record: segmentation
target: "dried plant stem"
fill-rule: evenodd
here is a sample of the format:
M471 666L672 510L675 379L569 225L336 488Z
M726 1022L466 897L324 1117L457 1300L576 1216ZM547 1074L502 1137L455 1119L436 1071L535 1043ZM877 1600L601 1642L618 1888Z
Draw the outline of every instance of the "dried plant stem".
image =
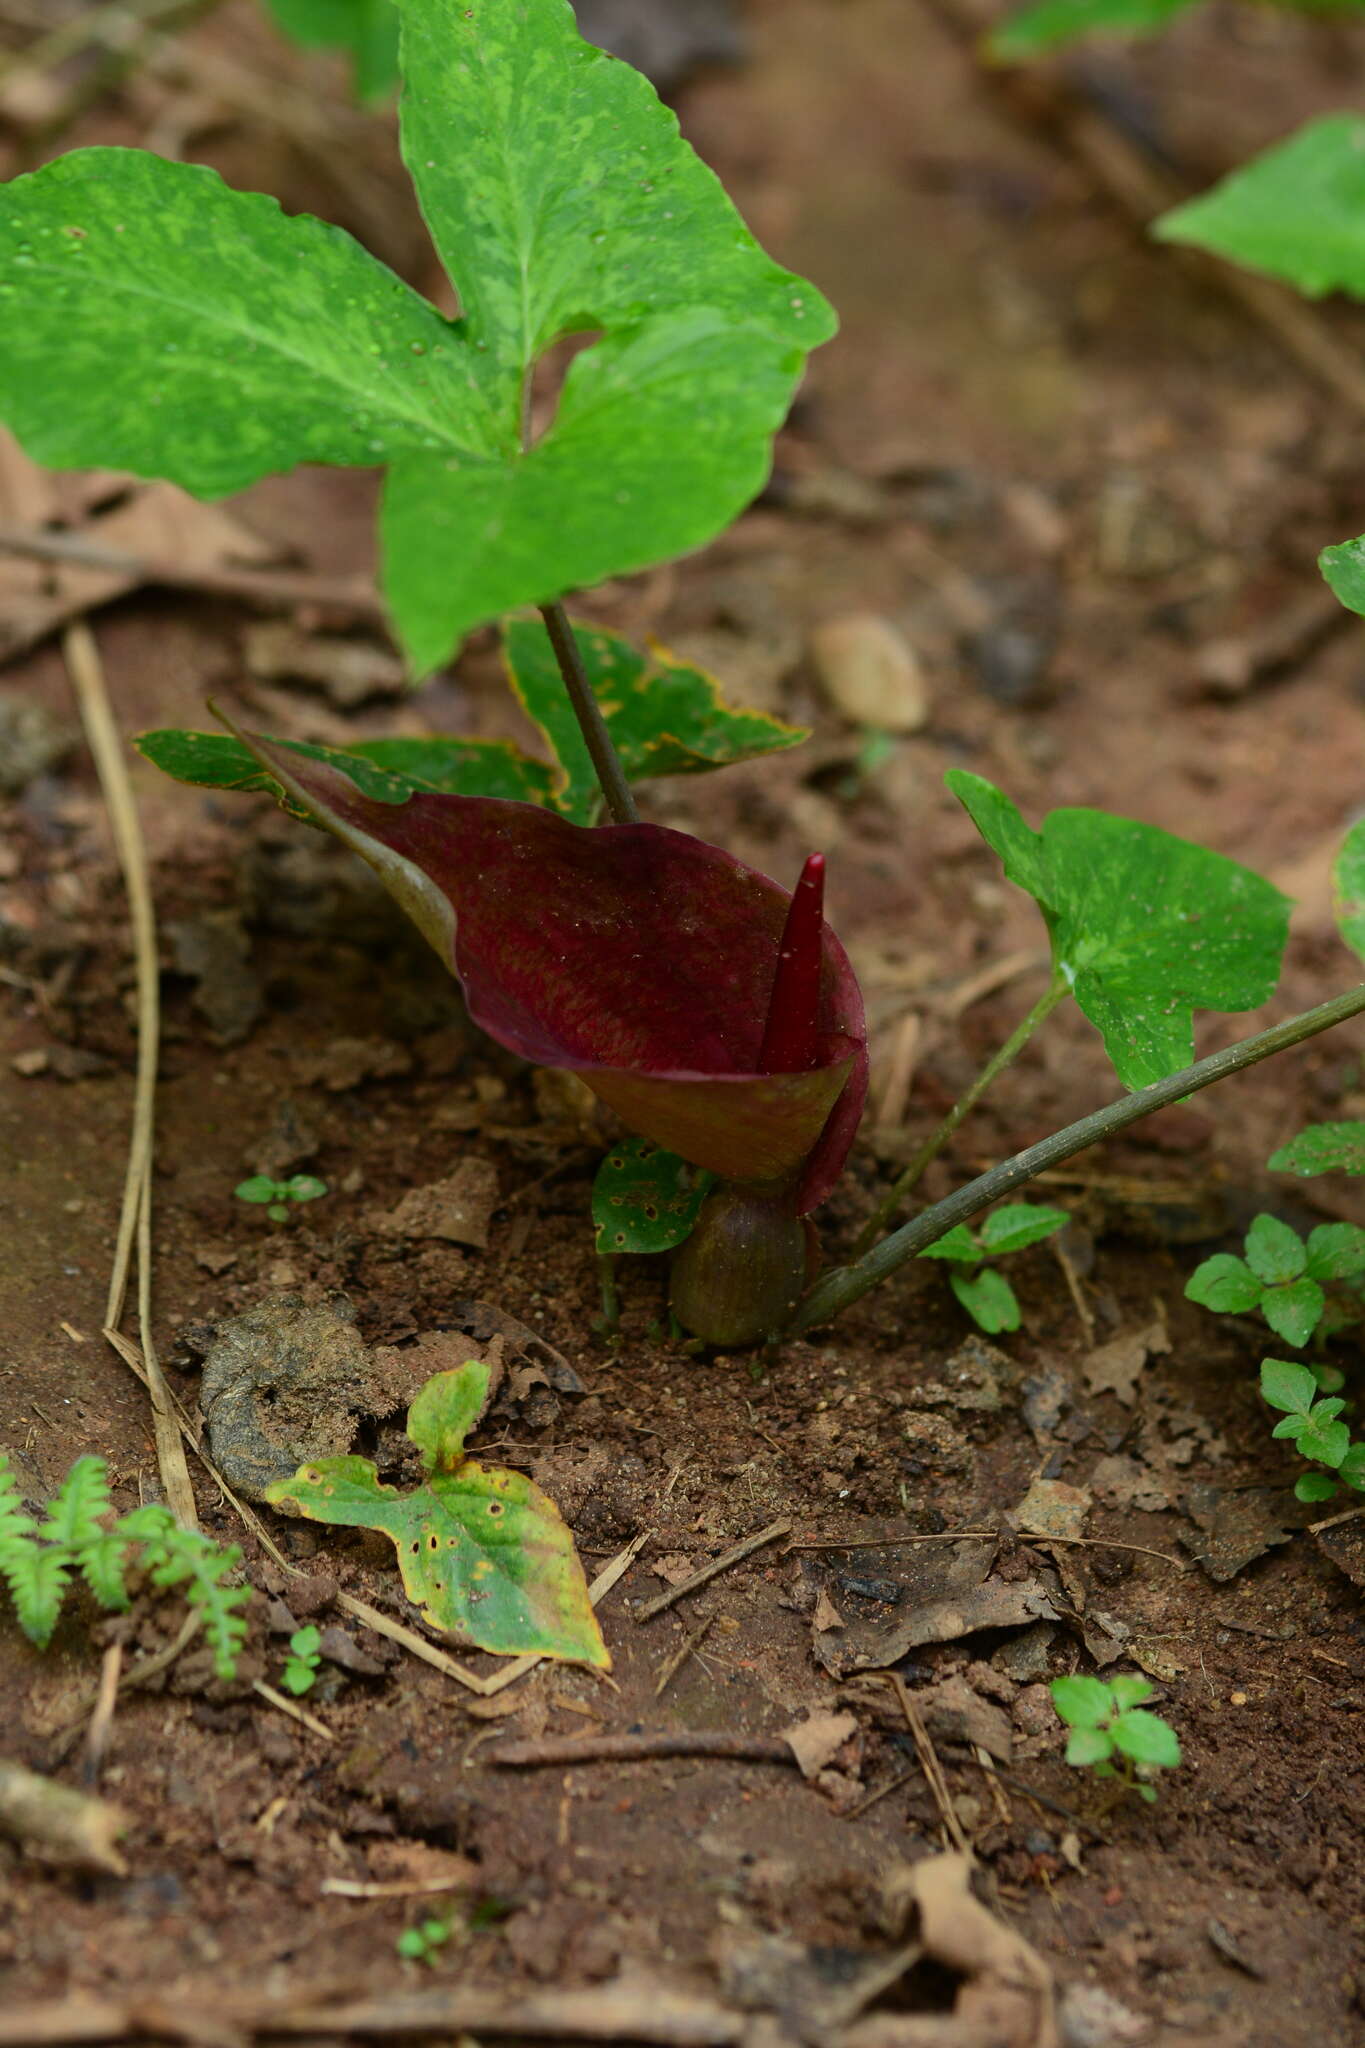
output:
M865 1252L918 1182L923 1173L989 1087L1016 1058L1030 1038L1071 989L1064 975L1055 968L1048 988L951 1109L936 1130L924 1142L867 1221L854 1245L855 1258Z
M585 667L562 602L540 607L542 615L571 704L601 788L610 819L615 824L639 823L638 811Z
M1365 1011L1365 984L1200 1061L1170 1077L1125 1096L1008 1159L917 1216L853 1263L827 1272L804 1299L786 1334L799 1335L829 1320L947 1232L1038 1176L1156 1111L1324 1031Z
M144 845L121 743L110 708L97 646L89 626L82 621L70 625L64 637L64 654L104 796L130 906L137 979L138 1056L133 1118L121 1216L105 1314L105 1332L116 1331L122 1318L134 1241L137 1245L139 1337L151 1401L161 1480L168 1505L184 1528L198 1529L197 1511L171 1394L157 1360L151 1333L151 1165L159 1039L159 974L154 913Z

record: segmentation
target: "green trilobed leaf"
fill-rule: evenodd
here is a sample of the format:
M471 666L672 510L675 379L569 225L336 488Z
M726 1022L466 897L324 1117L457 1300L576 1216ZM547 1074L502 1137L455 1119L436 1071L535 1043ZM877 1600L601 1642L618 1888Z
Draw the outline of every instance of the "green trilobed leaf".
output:
M1343 1171L1350 1174L1365 1174L1365 1121L1344 1121L1309 1126L1271 1156L1267 1166L1272 1170L1293 1172L1301 1177L1310 1177L1329 1171Z
M1024 9L991 33L985 46L990 57L1003 62L1027 59L1092 34L1149 35L1162 30L1174 16L1192 4L1192 0L1039 0L1039 4Z
M1310 1277L1320 1281L1347 1278L1365 1270L1365 1229L1348 1223L1317 1225L1310 1233L1307 1244L1307 1271Z
M1262 1213L1254 1219L1246 1234L1245 1252L1248 1265L1258 1278L1267 1285L1277 1285L1297 1279L1306 1269L1307 1253L1303 1242L1291 1227L1272 1215Z
M1011 1286L1004 1276L989 1266L975 1275L951 1271L948 1279L959 1302L981 1329L989 1334L1017 1330L1021 1323L1021 1309Z
M212 172L125 150L81 151L9 184L0 225L0 413L37 457L56 466L114 465L216 496L303 461L389 466L381 523L389 605L415 669L437 666L472 627L506 610L665 559L709 541L759 490L807 353L833 333L834 319L817 291L768 260L644 78L581 40L567 0L469 6L462 0L400 0L407 85L402 104L403 147L428 223L459 297L463 317L449 322L340 230L224 186ZM523 446L523 396L534 364L556 340L591 332L601 337L570 364L552 422L534 446Z
M1174 1730L1158 1716L1140 1708L1134 1708L1119 1715L1112 1724L1111 1732L1115 1748L1131 1761L1151 1767L1172 1768L1181 1762L1180 1746Z
M380 1483L373 1463L355 1456L318 1460L271 1486L263 1497L273 1505L315 1521L380 1530L394 1543L406 1592L432 1626L453 1632L478 1648L501 1654L532 1653L610 1667L570 1532L551 1501L523 1474L484 1466L461 1456L462 1444L488 1397L489 1368L472 1361L456 1371L437 1375L422 1389L409 1412L408 1434L421 1451L428 1476L424 1485L406 1495Z
M399 23L393 0L265 0L266 8L286 34L305 48L335 49L347 53L353 62L356 95L368 102L385 96L397 82Z
M954 769L945 778L1005 867L1006 875L1035 898L1049 928L1055 963L1066 977L1084 1014L1100 1029L1110 1058L1123 1085L1135 1089L1176 1072L1194 1059L1193 1014L1196 1009L1235 1011L1256 1007L1274 991L1287 933L1290 901L1264 879L1224 857L1147 825L1091 810L1059 810L1048 815L1040 832L1033 832L1011 801L982 778Z
M629 1140L617 1146L605 1157L592 1186L592 1213L597 1232L596 1247L600 1255L662 1253L678 1246L690 1235L713 1177L645 1140Z
M368 741L346 749L286 741L274 743L340 769L368 796L382 802L401 803L416 791L501 798L545 804L549 798L551 771L507 743L432 736ZM228 735L165 729L138 734L133 743L150 762L177 779L197 787L272 794L292 814L312 823L311 815L298 808L237 740Z
M720 767L799 744L809 733L761 713L737 710L724 701L717 681L704 672L677 661L655 644L646 655L618 635L580 624L574 628L578 650L629 782ZM511 621L504 630L504 658L511 686L561 766L552 799L562 813L583 824L594 821L600 796L596 775L570 706L547 634L538 622Z
M1007 1205L988 1216L980 1230L982 1249L990 1256L998 1256L1017 1251L1047 1238L1066 1226L1070 1220L1069 1214L1055 1207L1020 1203Z
M1320 1321L1325 1305L1324 1292L1314 1279L1302 1278L1291 1283L1267 1288L1261 1296L1260 1308L1265 1321L1282 1340L1297 1347L1306 1344Z
M1358 958L1365 960L1365 819L1353 825L1348 832L1336 860L1333 871L1335 916L1342 940Z
M1345 112L1320 116L1228 176L1208 192L1163 215L1151 229L1158 238L1193 245L1288 282L1310 298L1338 289L1365 298L1365 116Z
M1260 1390L1267 1403L1277 1409L1296 1415L1308 1415L1316 1398L1317 1385L1312 1372L1305 1366L1294 1362L1267 1358L1261 1363Z
M1185 1297L1219 1313L1240 1313L1255 1307L1260 1301L1263 1290L1261 1282L1242 1259L1230 1254L1215 1254L1198 1266L1185 1287Z

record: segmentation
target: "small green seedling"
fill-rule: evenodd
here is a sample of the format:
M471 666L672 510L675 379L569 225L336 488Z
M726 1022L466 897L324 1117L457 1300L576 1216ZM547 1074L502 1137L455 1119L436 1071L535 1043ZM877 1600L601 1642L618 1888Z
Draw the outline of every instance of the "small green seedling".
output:
M315 1625L307 1625L292 1633L289 1642L289 1652L282 1675L282 1682L287 1691L298 1697L310 1691L316 1682L320 1661L321 1632Z
M250 1587L224 1585L225 1575L241 1564L241 1552L235 1545L220 1551L201 1532L183 1529L165 1506L148 1503L106 1526L111 1511L106 1462L96 1455L75 1461L40 1524L26 1513L7 1457L0 1452L0 1576L8 1586L21 1630L41 1650L51 1641L72 1571L79 1572L103 1608L121 1613L131 1604L124 1573L135 1562L155 1588L181 1588L190 1607L201 1616L219 1677L231 1680L248 1627L242 1609L252 1596Z
M1180 1743L1173 1729L1159 1716L1142 1708L1139 1703L1152 1695L1150 1681L1134 1674L1120 1674L1108 1683L1094 1676L1076 1675L1053 1680L1050 1689L1054 1708L1070 1730L1065 1761L1079 1768L1090 1768L1097 1777L1114 1777L1149 1804L1157 1800L1156 1788L1147 1780L1154 1771L1177 1767L1181 1761Z
M1022 1318L1021 1308L1009 1281L986 1261L1017 1252L1054 1234L1070 1221L1069 1215L1058 1208L1020 1203L1007 1205L991 1213L977 1231L963 1223L919 1255L952 1262L955 1269L948 1275L954 1294L980 1329L990 1334L1020 1329Z
M406 1495L380 1483L374 1463L354 1455L319 1459L266 1489L265 1501L289 1513L324 1523L380 1530L394 1543L405 1590L430 1625L494 1653L556 1657L611 1668L570 1532L552 1502L522 1473L482 1465L466 1454L463 1443L487 1405L492 1380L488 1364L472 1361L427 1380L408 1410L407 1434L421 1454L425 1482Z
M454 1918L444 1919L433 1916L402 1932L395 1943L397 1955L406 1960L434 1965L439 1950L450 1941L455 1931Z
M1300 1349L1316 1334L1327 1335L1359 1314L1329 1303L1325 1283L1353 1281L1365 1273L1365 1229L1344 1222L1315 1226L1306 1242L1288 1225L1270 1214L1261 1214L1252 1222L1244 1241L1245 1258L1221 1252L1200 1263L1186 1286L1185 1297L1219 1313L1244 1313L1256 1310L1280 1339ZM1317 1385L1342 1382L1334 1367L1317 1369Z
M1303 1457L1327 1470L1301 1473L1295 1488L1296 1497L1305 1502L1321 1502L1336 1495L1338 1480L1365 1493L1365 1442L1351 1440L1349 1425L1340 1418L1347 1403L1339 1397L1320 1398L1319 1383L1310 1367L1296 1362L1267 1358L1261 1364L1260 1390L1267 1403L1284 1414L1272 1433L1276 1438L1292 1440Z
M277 1181L265 1175L256 1175L237 1185L234 1191L236 1198L246 1203L267 1205L267 1214L273 1222L280 1223L288 1220L291 1204L301 1204L315 1200L329 1192L326 1182L313 1176L297 1175L286 1181Z

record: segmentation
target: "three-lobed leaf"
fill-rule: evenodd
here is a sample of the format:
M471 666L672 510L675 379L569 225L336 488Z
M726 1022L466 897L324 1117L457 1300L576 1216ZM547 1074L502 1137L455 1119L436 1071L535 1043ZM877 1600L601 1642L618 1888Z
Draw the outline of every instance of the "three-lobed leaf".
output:
M1036 899L1049 929L1056 966L1066 977L1082 1010L1102 1032L1107 1052L1123 1085L1134 1089L1178 1071L1193 1060L1193 1014L1196 1009L1242 1011L1266 1001L1276 984L1288 926L1289 900L1270 884L1236 862L1153 827L1084 808L1053 811L1035 833L1009 799L981 777L955 769L945 778L1003 864L1008 877Z
M0 229L0 414L37 458L54 466L105 466L166 478L211 498L305 461L388 467L381 520L386 594L414 670L434 668L484 619L691 550L712 538L759 490L807 353L834 331L821 295L766 257L644 78L582 41L568 0L468 8L461 0L398 0L403 27L402 146L421 206L460 301L460 318L449 321L339 229L226 187L212 171L122 149L81 150L8 184ZM533 442L526 434L528 380L553 343L585 333L599 337L570 363L549 427Z

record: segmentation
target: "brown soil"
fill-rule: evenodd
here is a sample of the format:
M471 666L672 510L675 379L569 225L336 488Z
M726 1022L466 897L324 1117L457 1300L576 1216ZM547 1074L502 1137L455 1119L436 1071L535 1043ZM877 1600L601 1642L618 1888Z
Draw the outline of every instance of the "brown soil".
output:
M280 1672L284 1630L335 1585L409 1617L384 1545L271 1518L276 1542L312 1583L279 1573L209 1482L198 1487L205 1529L242 1545L258 1599L250 1657L228 1688L187 1658L159 1692L121 1697L100 1788L130 1814L126 1878L71 1876L0 1845L0 2007L77 1992L153 1997L201 2038L228 1994L379 1996L471 1980L517 1994L599 1984L632 1970L752 2013L753 2040L821 2039L820 2001L895 1949L894 1874L941 1846L941 1823L896 1694L870 1671L889 1643L928 1721L991 1907L1036 1947L1066 1992L1067 2041L1307 2048L1362 2039L1358 1553L1347 1530L1314 1543L1254 1386L1259 1336L1184 1303L1187 1273L1261 1207L1365 1220L1348 1183L1276 1183L1263 1162L1306 1119L1361 1113L1358 1025L1166 1115L1047 1191L1078 1210L1072 1245L1093 1338L1046 1248L1016 1263L1027 1328L982 1364L939 1272L921 1264L770 1366L657 1344L663 1268L632 1266L618 1345L593 1339L598 1285L584 1205L604 1130L465 1025L456 990L357 868L259 803L204 798L135 769L162 922L167 1022L157 1111L155 1337L191 1407L208 1326L277 1293L347 1293L366 1343L401 1344L488 1303L561 1352L585 1392L531 1385L480 1440L558 1499L592 1570L644 1531L649 1540L602 1610L613 1681L550 1665L487 1703L336 1613L379 1675L329 1668L309 1703L327 1739L269 1707L247 1681ZM683 118L768 245L827 289L846 324L814 366L766 500L703 557L593 596L594 616L712 660L737 696L815 724L815 743L770 767L652 789L646 809L787 878L813 844L831 854L831 914L862 974L874 1029L873 1111L822 1233L837 1258L880 1185L1041 988L1037 961L958 1012L952 998L984 968L1042 943L1033 907L1005 884L940 780L959 763L999 781L1035 820L1057 804L1098 804L1184 832L1276 878L1301 900L1276 1017L1348 985L1355 968L1332 934L1327 865L1362 789L1361 642L1349 625L1234 698L1200 690L1200 656L1313 596L1315 549L1365 526L1359 426L1209 281L1136 238L1075 160L1005 105L943 22L898 0L752 0L750 63L692 82ZM86 1451L108 1457L121 1507L157 1487L145 1396L99 1335L129 1126L134 1049L125 907L93 771L78 746L11 800L0 837L1 1439L35 1501ZM286 58L244 0L186 32L186 67L59 79L87 100L57 142L153 139L352 226L417 283L434 284L383 120L355 120L329 67ZM1093 53L1077 76L1107 117L1153 137L1194 186L1337 97L1365 42L1342 23L1216 10L1135 54ZM122 727L197 722L208 687L231 690L275 730L516 729L485 641L417 700L349 712L246 671L246 605L141 591L99 615L99 644ZM1043 1681L1099 1659L1149 1672L1186 1755L1149 1808L1067 1769ZM890 616L920 650L934 704L929 723L861 777L857 735L822 703L803 649L822 619L869 608ZM43 1656L0 1614L0 1715L10 1756L78 1783L77 1712L111 1629L78 1597ZM930 1176L933 1193L1114 1093L1098 1041L1077 1015L1059 1015ZM857 1727L813 1780L773 1763L666 1758L516 1772L480 1756L501 1739L668 1729L770 1735L835 1708ZM233 510L316 574L366 568L371 480L306 472L255 490ZM907 1647L895 1629L969 1571L983 1546L903 1540L986 1526L992 1588L1036 1587L1060 1620ZM469 1158L491 1163L499 1192L487 1250L383 1229L398 1200ZM1084 1548L1021 1540L1009 1518L1037 1477L1092 1491ZM266 1161L323 1175L331 1192L282 1229L232 1199L233 1184ZM464 1877L459 1927L428 1974L394 1954L397 1935L444 1902L401 1887L443 1870ZM650 1622L632 1608L776 1519L793 1529ZM52 639L7 666L0 695L75 716ZM1160 1318L1171 1336L1117 1393L1092 1386L1091 1349ZM231 91L243 72L299 94L339 139L330 154ZM947 2013L959 1979L923 1962L879 1996L882 2013ZM953 1679L1011 1758L993 1780L938 1692ZM155 1650L180 1626L174 1603L138 1603L130 1645ZM909 1099L883 1107L910 1016L923 1022ZM0 159L8 174L45 150L14 113ZM391 1896L340 1896L335 1879L394 1883ZM1204 1024L1205 1049L1264 1020ZM662 1693L660 1673L709 1624Z

